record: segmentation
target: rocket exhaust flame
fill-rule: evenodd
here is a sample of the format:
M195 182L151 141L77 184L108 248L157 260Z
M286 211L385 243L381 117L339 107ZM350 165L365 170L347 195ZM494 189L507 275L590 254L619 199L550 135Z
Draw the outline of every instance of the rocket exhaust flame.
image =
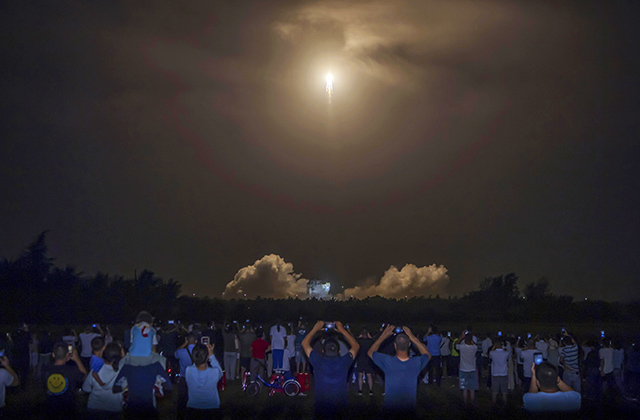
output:
M331 72L329 72L326 77L326 89L325 89L328 95L328 98L330 104L331 102L331 98L333 91L333 76Z

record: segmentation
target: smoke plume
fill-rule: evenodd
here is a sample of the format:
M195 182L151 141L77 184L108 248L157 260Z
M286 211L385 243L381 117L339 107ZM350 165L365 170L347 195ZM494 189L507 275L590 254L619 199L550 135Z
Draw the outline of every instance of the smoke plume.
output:
M371 296L381 296L387 298L401 298L419 296L439 295L443 296L446 295L446 287L449 281L448 271L443 265L437 266L433 264L429 266L418 267L412 264L407 264L400 270L393 266L386 271L379 284L372 284L346 289L343 294L347 298L354 297L359 299Z
M293 265L287 262L281 257L274 254L270 254L263 257L252 265L243 268L238 271L231 282L228 283L222 295L225 298L245 298L253 299L259 296L263 297L282 298L294 297L305 298L307 294L307 289L308 279L301 278L301 274L293 273Z

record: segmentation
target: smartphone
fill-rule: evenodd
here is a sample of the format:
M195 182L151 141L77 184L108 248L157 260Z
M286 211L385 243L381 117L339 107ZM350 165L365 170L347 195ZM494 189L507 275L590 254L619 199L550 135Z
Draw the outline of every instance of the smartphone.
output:
M245 323L248 324L250 323L250 320L248 319L246 319Z
M500 330L498 333L498 336L502 336L502 332Z
M1 351L0 349L0 357L4 357L5 351L3 348Z
M92 324L92 327L95 328L97 327L97 324Z
M543 355L541 353L538 353L534 354L534 362L536 365L540 365L543 361Z
M397 327L394 329L394 333L396 334L403 333L404 331L402 327Z
M68 353L71 354L73 353L73 347L72 345L68 345Z
M347 323L344 327L346 328L344 329L348 329L346 330L350 329L349 325Z
M530 333L528 333L527 336L528 339L531 338L532 334Z
M603 329L601 332L601 338L605 338L605 332Z
M235 320L232 322L235 324L237 324L237 321Z
M201 343L207 345L210 343L209 338L208 336L203 336L201 339Z
M449 332L447 334L448 337L451 337L451 334L453 333Z
M325 322L324 326L327 330L331 329L335 329L335 322Z
M174 320L169 320L168 323L169 325L173 325L174 324Z
M566 330L567 329L563 328L561 330L562 333L566 332Z

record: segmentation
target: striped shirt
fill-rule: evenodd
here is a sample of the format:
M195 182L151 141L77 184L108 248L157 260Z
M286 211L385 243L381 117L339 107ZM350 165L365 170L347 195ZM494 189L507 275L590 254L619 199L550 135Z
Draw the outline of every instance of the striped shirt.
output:
M577 371L579 370L578 359L578 347L577 343L572 345L561 348L561 357L564 361L564 365L570 370Z

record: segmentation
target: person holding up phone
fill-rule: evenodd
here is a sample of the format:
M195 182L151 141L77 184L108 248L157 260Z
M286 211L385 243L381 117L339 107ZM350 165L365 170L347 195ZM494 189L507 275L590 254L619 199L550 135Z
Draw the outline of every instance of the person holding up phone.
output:
M535 340L533 338L529 338L526 343L527 347L521 351L519 358L524 367L522 386L524 390L528 390L532 379L531 374L531 370L526 367L531 366L534 362L534 356L536 353L541 354L536 348L535 344Z
M80 358L76 349L69 345L63 342L57 342L53 347L54 364L45 368L45 388L47 392L47 397L45 405L47 412L56 418L64 419L71 418L75 415L76 401L76 395L84 380L87 375L87 371ZM66 364L71 361L75 364Z
M180 377L178 381L178 408L179 412L183 412L187 408L188 392L185 375L188 367L193 365L193 361L192 357L193 351L197 343L197 335L193 333L189 333L185 338L184 342L176 351L174 355L177 360L178 360Z
M580 410L581 404L581 395L575 391L559 378L557 370L554 366L547 362L542 362L539 364L532 363L530 370L532 378L528 392L523 397L524 406L525 410L532 412L568 412Z
M378 350L384 341L394 335L395 326L389 324L369 349L368 354L375 364L382 369L385 374L385 397L383 406L387 415L384 417L414 415L417 402L417 378L421 371L425 368L431 357L429 350L412 332L408 327L402 326L402 332L395 335L394 340L395 355L381 354ZM419 352L421 356L409 357L409 348L412 344Z
M79 339L81 346L81 351L80 356L82 362L87 370L90 366L90 363L92 355L92 350L91 341L97 337L104 336L104 332L99 324L93 324L85 327L84 332L79 334Z
M193 353L193 358L194 364L188 367L185 374L188 391L187 414L187 418L209 418L218 416L218 410L220 406L220 400L217 388L217 384L223 374L222 370L214 355L214 345L208 343L208 337L202 337L207 339L207 343L198 344L194 346Z
M563 336L562 340L563 346L560 350L560 363L563 368L563 381L573 388L576 392L580 393L581 391L580 364L579 366L579 347L575 339L565 330L563 332Z
M323 330L326 324L322 321L317 321L313 328L305 337L302 342L302 346L314 370L315 394L315 411L317 416L335 418L347 404L347 379L349 370L354 361L360 347L356 340L344 327L341 322L335 322L335 331L343 336L350 347L349 352L341 357L339 352L340 347L333 331L323 334L324 341L321 352L314 351L311 342L315 335Z

